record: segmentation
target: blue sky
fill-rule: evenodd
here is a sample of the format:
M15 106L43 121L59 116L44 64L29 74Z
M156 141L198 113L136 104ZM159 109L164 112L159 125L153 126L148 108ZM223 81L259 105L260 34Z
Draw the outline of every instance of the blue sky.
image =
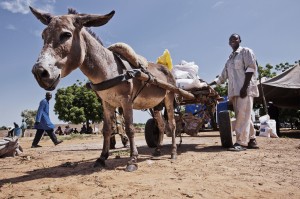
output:
M151 61L155 61L161 55L165 49L169 49L174 65L182 60L193 61L199 66L199 76L206 81L210 82L220 73L231 50L228 44L228 39L231 33L240 33L242 40L242 45L253 49L258 59L260 65L264 66L268 63L274 65L284 62L293 62L300 59L300 28L298 22L300 18L300 1L296 0L208 0L204 1L194 0L78 0L0 0L0 61L0 88L1 92L0 105L0 126L13 124L13 122L21 123L21 112L26 109L36 110L40 100L44 98L46 92L39 87L31 72L32 66L35 62L42 47L41 31L46 27L34 17L29 10L28 5L58 15L64 14L71 7L82 13L105 14L115 9L116 13L109 23L104 26L93 29L102 40L105 46L118 42L125 42L135 49L135 51ZM66 87L73 84L77 80L86 80L87 78L78 69L61 81L58 88ZM135 111L134 122L144 122L149 118L148 114L140 111ZM54 123L61 123L53 112L54 98L50 102L50 117Z

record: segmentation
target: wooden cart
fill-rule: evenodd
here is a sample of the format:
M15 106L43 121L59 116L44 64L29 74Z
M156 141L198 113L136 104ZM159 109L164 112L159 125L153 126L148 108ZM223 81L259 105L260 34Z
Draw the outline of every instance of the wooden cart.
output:
M181 137L182 134L185 133L192 136L195 136L203 126L206 117L210 117L212 121L213 130L217 130L217 125L214 119L214 115L216 108L217 102L224 100L219 95L212 87L208 86L200 89L184 90L175 86L157 79L155 77L151 77L147 74L142 72L143 71L139 71L134 73L134 78L153 84L165 89L171 91L175 93L176 106L177 106L175 113L176 125L176 136ZM225 111L218 114L219 127L221 142L223 147L228 147L232 146L232 138L231 123L228 111ZM154 118L153 109L148 109L153 117L147 121L145 127L145 136L146 142L149 147L153 148L157 146L159 131L156 122ZM188 114L181 112L179 107L187 104L199 104L207 106L205 110L201 110L203 115L202 117L196 117L197 113L192 114Z

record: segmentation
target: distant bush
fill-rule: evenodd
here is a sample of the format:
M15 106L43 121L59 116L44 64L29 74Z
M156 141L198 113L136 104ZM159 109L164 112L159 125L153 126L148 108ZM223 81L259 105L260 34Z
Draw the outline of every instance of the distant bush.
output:
M133 123L134 127L138 127L143 128L145 127L145 124L143 123L134 123L134 125Z
M0 126L0 130L7 130L7 127L6 126L2 126L1 128Z

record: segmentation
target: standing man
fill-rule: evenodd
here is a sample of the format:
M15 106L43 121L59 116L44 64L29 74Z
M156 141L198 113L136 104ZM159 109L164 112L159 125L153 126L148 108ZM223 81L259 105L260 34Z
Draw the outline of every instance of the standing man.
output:
M44 132L45 130L49 136L54 144L57 145L63 142L58 140L54 132L54 128L55 128L54 124L50 121L49 114L49 101L52 97L52 94L49 92L46 93L46 98L41 101L39 105L38 111L36 117L36 121L34 125L34 128L37 129L34 140L33 140L31 149L32 148L42 147L39 145L38 144Z
M247 149L245 148L254 149L258 149L256 138L255 130L251 118L251 111L253 107L253 98L259 96L259 93L256 81L257 65L255 56L252 50L248 48L240 46L241 40L240 35L236 34L232 34L229 39L229 44L233 51L230 55L220 76L208 85L220 84L224 83L228 78L228 96L230 101L232 102L236 118L235 130L236 134L236 143L228 150L233 151L242 151Z
M24 119L22 119L22 123L20 127L22 131L22 137L26 136L25 135L25 132L27 128L27 124Z

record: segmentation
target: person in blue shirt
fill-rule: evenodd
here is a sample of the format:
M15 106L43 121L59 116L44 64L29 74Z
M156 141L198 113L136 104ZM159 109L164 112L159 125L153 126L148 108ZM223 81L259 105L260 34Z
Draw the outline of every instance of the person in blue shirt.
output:
M51 122L49 115L49 101L52 97L52 94L49 92L46 93L46 98L44 99L40 102L34 126L35 129L37 129L34 140L33 140L32 144L32 148L42 147L39 145L38 144L44 132L45 131L46 131L52 141L55 145L57 145L63 142L63 141L58 140L54 132L55 125Z

